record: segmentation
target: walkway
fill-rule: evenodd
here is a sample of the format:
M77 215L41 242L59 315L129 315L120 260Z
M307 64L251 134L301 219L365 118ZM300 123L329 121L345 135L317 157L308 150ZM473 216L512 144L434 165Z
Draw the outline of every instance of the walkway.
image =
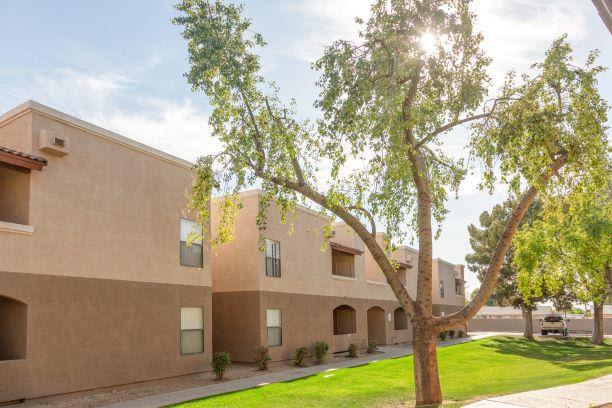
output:
M520 393L486 399L466 406L470 408L555 408L559 407L568 408L585 408L601 406L608 403L612 403L612 375L608 375L600 378L579 383L551 388Z
M273 383L294 380L327 371L361 365L371 362L410 355L413 351L411 347L380 347L381 353L370 355L357 359L321 365L292 369L285 371L277 372L241 379L188 389L124 402L107 406L111 408L148 408L159 407L214 395L237 391ZM461 343L491 336L498 333L477 333L465 338L453 339L441 343L440 347Z

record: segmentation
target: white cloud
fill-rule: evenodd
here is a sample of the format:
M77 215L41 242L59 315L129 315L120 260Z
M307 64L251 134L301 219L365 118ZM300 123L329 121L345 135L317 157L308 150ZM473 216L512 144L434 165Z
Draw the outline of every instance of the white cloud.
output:
M153 100L149 101L150 107L149 112L131 113L118 112L104 117L101 122L102 126L171 154L193 161L200 155L212 153L219 151L221 147L218 141L212 138L207 115L197 109L190 100L186 100L180 103L163 100Z
M305 34L296 41L288 51L291 56L309 62L313 62L322 55L324 47L341 38L352 40L358 38L357 26L354 20L357 17L366 18L369 14L370 6L372 2L368 0L306 0L298 2L292 2L286 6L288 11L298 17L300 21L308 27L304 30Z
M207 114L193 104L190 98L179 101L140 96L133 93L135 81L120 73L112 72L86 72L69 67L65 67L34 75L31 82L10 87L8 91L10 97L16 104L28 99L32 99L79 118L184 159L192 161L201 155L215 152L220 149L219 143L211 137Z

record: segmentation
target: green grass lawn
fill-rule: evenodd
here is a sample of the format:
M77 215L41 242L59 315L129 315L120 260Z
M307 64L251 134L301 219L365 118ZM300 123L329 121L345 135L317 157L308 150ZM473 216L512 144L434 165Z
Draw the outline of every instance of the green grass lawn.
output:
M489 338L441 348L438 352L440 374L444 398L453 405L479 397L506 394L578 382L612 373L612 341L608 340L605 346L592 346L587 339L563 340L550 339L530 342L517 337L504 336ZM179 407L373 407L413 402L413 361L412 356L385 360L356 367L336 370L289 382L271 384L260 387L184 403Z

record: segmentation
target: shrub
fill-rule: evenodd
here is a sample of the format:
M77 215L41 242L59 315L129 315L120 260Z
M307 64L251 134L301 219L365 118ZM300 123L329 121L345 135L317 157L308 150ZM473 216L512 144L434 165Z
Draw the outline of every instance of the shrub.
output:
M449 330L448 333L449 338L452 338L450 339L454 338L455 332L455 330Z
M231 364L231 360L229 354L225 352L218 352L213 354L212 359L212 366L214 371L216 375L217 380L222 380L226 369Z
M305 347L300 347L295 350L294 363L294 365L300 367L305 367L306 365L305 358L308 357L308 349Z
M447 334L447 332L445 331L439 333L439 339L442 341L446 340Z
M327 353L329 349L329 344L325 341L319 341L321 342L316 342L314 347L315 351L315 363L317 364L321 364L325 361Z
M348 357L353 358L359 357L358 356L358 345L355 343L351 343L348 348Z
M376 340L371 340L368 342L367 353L371 354L375 353L378 349L378 344Z
M268 348L264 346L259 346L253 350L254 354L254 361L260 371L268 370L268 363L271 359Z
M466 335L464 331L463 330L459 330L458 333L458 337L462 338L465 337L466 337Z

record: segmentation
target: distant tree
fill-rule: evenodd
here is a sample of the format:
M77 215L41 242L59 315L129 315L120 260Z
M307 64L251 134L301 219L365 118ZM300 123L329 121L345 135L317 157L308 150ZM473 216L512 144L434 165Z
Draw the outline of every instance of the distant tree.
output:
M212 109L210 120L213 135L221 142L223 152L198 159L192 206L203 223L208 219L211 191L226 193L221 209L220 243L231 240L232 223L238 207L237 192L259 180L263 191L257 224L262 232L269 204L276 201L284 221L290 218L298 203L317 205L324 213L345 222L365 244L412 324L413 329L415 393L417 406L442 403L435 342L439 333L465 325L488 299L520 221L538 193L594 170L592 156L605 154L602 145L606 108L597 90L595 78L600 71L591 55L583 68L573 66L571 50L564 38L555 41L543 62L535 66L533 77L509 77L498 99L483 103L489 83L486 71L489 60L482 49L482 35L476 31L469 0L410 1L402 0L375 0L367 22L357 19L359 38L356 42L340 39L329 46L314 66L320 73L318 99L315 106L322 112L316 126L297 115L295 104L284 104L276 85L263 79L258 49L266 44L262 36L253 32L242 8L228 1L182 0L176 7L180 14L173 22L182 26L189 53L188 81L196 91L206 92ZM445 205L449 192L456 192L466 173L465 161L449 157L440 147L445 133L463 124L474 124L470 145L473 157L482 161L485 171L483 187L504 184L521 196L503 232L482 285L472 301L457 312L443 316L433 316L433 239L448 210ZM397 264L387 255L392 248L376 240L376 225L382 220L391 239L402 239L410 229L417 234L419 247L416 294L413 299L397 274ZM330 238L331 221L322 236Z
M506 225L516 205L516 200L510 199L500 205L495 205L490 212L486 211L482 212L479 218L480 228L473 224L468 225L468 231L470 238L470 243L473 253L468 254L465 258L469 268L476 273L479 280L484 281L492 257ZM524 331L524 338L533 339L533 323L532 313L536 306L536 302L544 300L542 298L525 300L518 288L517 275L517 270L513 262L513 249L511 248L507 251L496 283L487 302L499 306L510 306L514 308L520 308L525 322ZM532 204L521 222L521 226L533 222L541 213L541 203L536 200Z
M558 292L563 284L568 285L577 299L583 302L594 302L594 322L593 335L591 340L593 344L603 344L603 306L611 291L612 275L612 203L608 195L600 187L605 184L606 179L594 180L594 186L575 188L569 195L550 198L542 220L519 232L516 239L516 261L519 271L519 288L524 296L529 298L540 295L542 283L552 292Z

